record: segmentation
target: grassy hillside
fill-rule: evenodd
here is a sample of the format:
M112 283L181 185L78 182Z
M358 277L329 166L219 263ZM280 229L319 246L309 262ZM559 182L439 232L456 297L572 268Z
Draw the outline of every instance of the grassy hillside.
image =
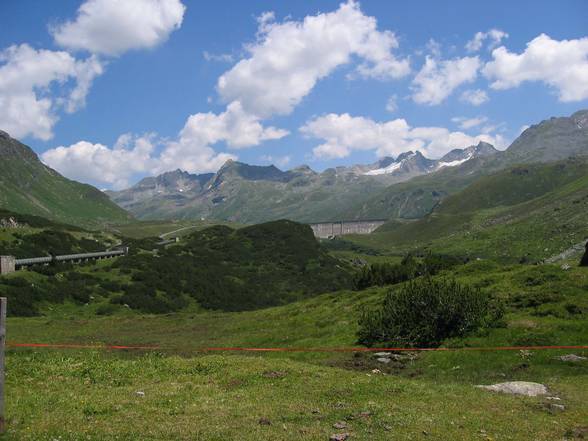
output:
M104 193L89 185L79 183L65 178L40 162L37 156L30 148L11 138L5 132L0 132L0 186L2 190L0 194L0 208L20 213L32 214L68 224L89 227L97 227L116 222L121 223L129 221L131 217L128 213L111 201Z
M357 292L339 292L263 310L233 313L199 312L161 316L141 316L126 309L111 317L94 318L99 298L82 308L68 304L46 311L46 318L9 318L10 342L24 342L159 345L163 348L152 353L13 349L8 351L7 402L8 440L74 439L107 440L162 439L327 440L332 433L347 432L359 440L418 439L462 440L481 439L541 440L572 439L585 428L588 365L584 362L563 362L555 357L571 351L443 352L408 354L387 366L366 354L341 353L209 354L196 352L199 348L213 346L354 347L360 307L378 304L389 287ZM489 262L474 262L439 276L452 276L497 295L507 302L506 324L448 344L455 346L494 346L554 344L586 344L588 271L577 267L566 272L557 266L500 265ZM494 394L473 386L515 380L542 382L559 401ZM332 425L343 420L347 428L338 431ZM574 351L578 355L588 355L587 351Z
M155 221L134 221L123 224L112 225L108 226L108 231L130 238L137 239L141 239L151 237L181 237L189 234L195 231L201 230L216 225L226 225L235 228L240 227L239 224L217 221L179 220L157 220Z
M59 224L37 216L14 213L0 208L0 255L12 255L18 258L45 256L51 254L66 254L86 252L101 251L117 243L118 239L111 234L85 230L81 228L64 224ZM9 227L2 227L2 221L6 223L10 221L16 225Z
M420 220L407 223L392 222L383 226L375 233L369 236L355 236L351 240L360 244L383 250L407 251L433 249L474 258L478 257L493 258L510 262L525 261L537 261L557 254L588 238L588 178L586 160L572 159L557 163L520 166L480 179L464 190L446 199L428 216Z
M36 315L42 301L59 302L69 299L85 304L92 296L105 300L101 313L108 314L126 307L146 312L162 313L200 307L212 309L235 310L253 309L291 302L314 295L351 286L351 275L346 265L328 254L315 239L309 226L287 221L277 221L236 230L220 225L189 234L178 244L165 247L157 247L154 240L148 239L132 241L130 255L95 266L66 266L42 267L35 270L39 273L21 272L0 279L0 292L8 296L12 305L9 313L19 315Z

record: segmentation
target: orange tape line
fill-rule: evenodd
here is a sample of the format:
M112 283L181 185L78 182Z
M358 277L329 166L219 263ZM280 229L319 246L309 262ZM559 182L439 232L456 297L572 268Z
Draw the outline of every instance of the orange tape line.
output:
M274 347L268 348L242 347L216 347L194 348L193 351L198 352L217 352L222 351L231 352L375 352L432 351L506 351L529 350L555 350L559 349L582 350L588 349L588 345L552 345L548 346L514 346L492 347L472 347L450 348L443 347L437 348L423 348L385 347L377 348L355 347L331 348L278 348ZM114 350L162 350L167 348L156 346L97 345L71 344L53 344L31 343L16 343L8 342L5 346L16 348L38 348L61 349L91 349Z

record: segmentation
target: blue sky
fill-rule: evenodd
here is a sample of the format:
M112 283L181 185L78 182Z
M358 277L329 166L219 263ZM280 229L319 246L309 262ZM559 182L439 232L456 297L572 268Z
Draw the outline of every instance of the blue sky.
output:
M313 2L146 0L100 0L47 2L40 0L4 0L0 5L3 27L0 33L0 127L34 148L45 162L67 176L105 188L123 188L141 177L180 167L192 172L215 171L228 157L255 164L275 163L283 169L306 163L318 170L338 165L372 162L378 157L417 148L430 157L485 139L504 149L524 127L554 115L567 115L588 106L588 4L584 1L501 1L486 3L466 1L358 2L321 1Z

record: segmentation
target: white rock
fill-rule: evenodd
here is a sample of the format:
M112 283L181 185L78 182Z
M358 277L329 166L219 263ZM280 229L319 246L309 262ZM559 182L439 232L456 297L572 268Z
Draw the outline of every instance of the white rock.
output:
M144 397L145 396L145 392L141 391L137 391L136 394L136 395L140 397Z
M377 358L377 361L383 363L388 364L386 363L390 363L391 360L388 358Z
M391 356L392 354L389 352L379 352L372 354L375 356L373 357L382 358L387 358Z
M580 356L573 354L568 354L566 355L565 355L558 357L559 360L567 362L577 362L582 361L587 359L587 357Z
M491 385L479 385L475 387L491 391L510 394L530 396L534 397L535 396L544 395L548 393L547 387L542 384L532 382L516 381L508 382Z

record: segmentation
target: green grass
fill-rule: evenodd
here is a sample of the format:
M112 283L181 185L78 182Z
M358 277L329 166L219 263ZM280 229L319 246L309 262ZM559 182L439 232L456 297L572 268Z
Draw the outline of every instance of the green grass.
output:
M588 410L585 399L586 378L573 376L551 380L549 384L568 407L564 413L552 414L547 409L548 401L540 398L521 398L488 393L469 385L352 371L335 367L319 366L288 359L273 359L263 356L203 356L192 358L171 357L154 354L132 356L75 351L71 352L9 352L7 360L7 440L179 440L327 440L332 433L343 432L332 427L337 421L347 421L347 431L359 440L419 439L470 440L475 439L548 440L561 439L566 431L581 425ZM270 425L259 425L260 418L269 419Z
M307 348L355 347L359 310L379 304L390 286L359 291L339 291L277 307L241 312L206 311L194 305L186 312L161 315L139 314L121 306L112 316L96 317L96 310L109 299L97 296L86 305L70 303L41 305L42 317L8 319L8 342L152 345L161 347L153 351L109 351L49 349L9 349L7 353L6 414L9 430L5 440L228 440L326 440L337 431L331 425L344 419L354 440L419 439L464 440L556 440L587 424L588 362L566 363L555 358L566 353L588 356L588 350L517 351L463 351L423 353L399 363L383 365L367 354L322 352L290 353L209 353L201 349L220 346ZM485 290L507 302L505 326L488 329L471 336L444 342L451 347L487 347L521 345L588 345L588 270L582 268L563 269L558 265L505 265L482 259L457 267L436 277L452 277ZM473 386L514 380L544 382L566 408L562 413L553 409L546 398L527 398L493 394ZM127 276L111 270L111 262L105 261L79 268L82 272L116 279ZM272 425L259 425L260 418L267 418Z
M175 220L169 221L161 220L163 221L134 221L127 224L109 226L109 230L126 237L137 239L152 237L157 237L171 233L175 236L181 237L196 231L201 230L216 225L226 225L236 229L241 225L234 223L219 221Z

